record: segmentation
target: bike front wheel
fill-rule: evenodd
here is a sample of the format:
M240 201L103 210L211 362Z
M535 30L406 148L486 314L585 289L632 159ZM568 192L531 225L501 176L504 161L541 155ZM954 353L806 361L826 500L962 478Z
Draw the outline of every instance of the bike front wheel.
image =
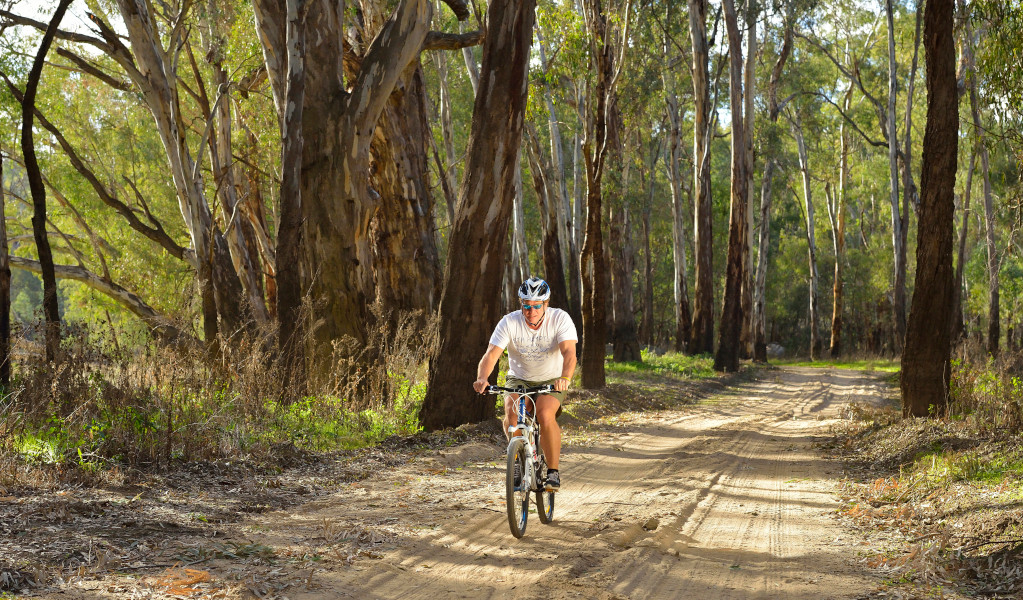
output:
M524 440L520 438L513 438L509 444L507 452L506 491L506 503L508 520L513 537L520 538L525 534L528 515L529 491L522 483L522 479L526 474L526 450ZM515 476L516 464L520 475L517 482Z

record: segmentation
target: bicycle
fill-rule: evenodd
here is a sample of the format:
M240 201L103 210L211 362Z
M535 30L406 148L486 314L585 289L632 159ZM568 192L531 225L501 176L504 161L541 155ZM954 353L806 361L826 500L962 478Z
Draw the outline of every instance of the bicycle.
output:
M542 524L549 524L553 521L554 492L545 490L547 471L546 459L540 446L540 426L535 417L535 396L553 391L553 386L547 385L529 388L510 388L491 385L487 387L486 392L495 394L504 392L518 394L517 424L509 429L509 433L516 434L510 439L507 450L506 481L506 498L508 521L513 536L520 539L524 534L527 522L530 494L534 493L538 516ZM515 482L515 464L519 466L520 482ZM527 405L532 404L532 411Z

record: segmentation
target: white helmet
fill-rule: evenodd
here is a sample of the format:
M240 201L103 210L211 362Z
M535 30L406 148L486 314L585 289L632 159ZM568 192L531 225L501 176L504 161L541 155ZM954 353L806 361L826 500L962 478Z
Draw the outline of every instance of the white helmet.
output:
M518 297L523 300L530 301L546 301L550 298L551 292L549 286L544 280L537 277L530 277L519 286L518 293Z

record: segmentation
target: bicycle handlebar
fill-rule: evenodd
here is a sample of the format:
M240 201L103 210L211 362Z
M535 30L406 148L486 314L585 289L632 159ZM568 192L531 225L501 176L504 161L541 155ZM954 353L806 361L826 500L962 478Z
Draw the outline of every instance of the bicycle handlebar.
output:
M503 392L530 395L555 391L554 386L547 384L545 385L527 388L525 387L521 387L515 388L492 385L487 386L484 392L494 394L501 393Z

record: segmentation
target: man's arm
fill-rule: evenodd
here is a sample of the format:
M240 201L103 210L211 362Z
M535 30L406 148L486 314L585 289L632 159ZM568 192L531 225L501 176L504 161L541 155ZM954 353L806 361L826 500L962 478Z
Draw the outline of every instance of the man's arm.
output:
M473 385L474 389L479 393L483 393L487 385L489 385L488 379L503 353L504 349L491 343L478 364L477 378Z
M577 342L574 340L567 340L559 343L559 348L563 359L562 376L554 383L556 391L563 391L567 389L572 377L577 363L576 352L576 346Z

